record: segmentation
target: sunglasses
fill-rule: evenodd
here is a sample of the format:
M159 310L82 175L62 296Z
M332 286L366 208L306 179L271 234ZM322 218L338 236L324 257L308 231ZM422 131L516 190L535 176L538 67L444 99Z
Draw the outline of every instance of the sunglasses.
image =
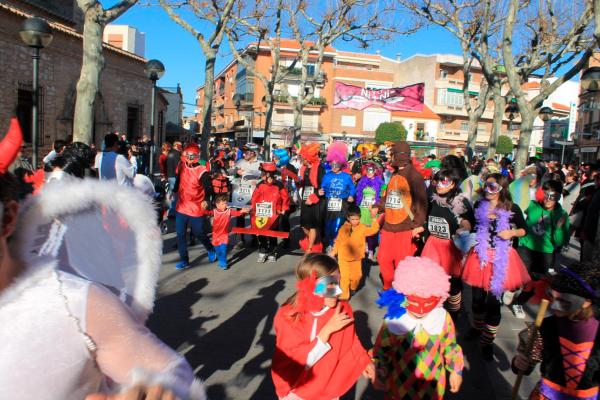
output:
M198 159L200 157L197 154L193 153L187 153L186 156L187 159L191 161Z
M487 182L485 185L484 190L486 193L491 194L495 194L499 193L502 189L502 188L498 183L494 182Z
M334 162L330 163L330 165L331 169L340 168L341 168L341 164L336 162Z

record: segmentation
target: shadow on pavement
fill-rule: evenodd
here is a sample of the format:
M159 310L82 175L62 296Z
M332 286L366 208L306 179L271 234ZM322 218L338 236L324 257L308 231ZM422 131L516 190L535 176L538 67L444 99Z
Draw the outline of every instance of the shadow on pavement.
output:
M259 290L257 296L249 300L232 316L214 329L199 337L193 348L186 354L186 358L197 372L197 376L204 380L208 379L217 371L231 369L234 364L246 356L253 344L257 327L263 319L267 319L259 344L263 344L263 352L253 360L249 361L244 368L261 371L265 374L264 368L260 368L262 361L270 359L273 352L273 341L268 334L272 327L272 320L279 306L275 298L285 287L285 281L278 280L272 284ZM269 380L268 385L272 387L269 376L262 379Z
M196 281L191 282L184 288L172 294L161 297L149 319L147 324L150 330L154 333L169 346L175 349L179 349L185 343L192 344L202 331L202 325L206 322L218 318L218 315L192 318L192 314L191 307L202 298L200 291L208 285L208 281L205 277Z

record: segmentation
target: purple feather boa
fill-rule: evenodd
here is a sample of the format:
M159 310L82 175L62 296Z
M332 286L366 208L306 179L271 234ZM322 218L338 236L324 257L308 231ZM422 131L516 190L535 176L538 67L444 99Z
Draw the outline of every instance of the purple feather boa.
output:
M504 285L506 278L508 259L510 244L511 240L505 240L496 235L493 240L492 246L495 250L495 254L493 264L492 278L490 284L490 290L495 296L500 297L504 290ZM477 222L477 228L476 232L477 238L477 242L475 250L479 258L482 270L488 263L488 253L490 237L490 233L489 202L484 200L479 205L475 211L475 215ZM510 222L512 212L497 208L493 211L497 215L496 233L511 229Z

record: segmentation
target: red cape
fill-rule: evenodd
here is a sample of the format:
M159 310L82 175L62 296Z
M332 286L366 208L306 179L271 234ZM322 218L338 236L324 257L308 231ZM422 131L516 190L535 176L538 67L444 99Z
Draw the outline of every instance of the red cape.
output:
M315 317L311 314L306 314L297 321L290 320L288 316L292 310L291 305L284 305L278 311L275 317L274 326L276 334L276 346L272 362L272 377L278 398L284 397L292 391L302 399L313 400L331 400L341 396L353 386L371 360L355 333L354 324L350 324L343 329L331 335L329 342L331 349L314 365L310 369L305 369L308 354L317 343L317 339L310 340L311 331ZM333 315L335 310L331 309L317 319L317 333ZM341 302L343 311L349 315L353 315L352 309L347 302Z

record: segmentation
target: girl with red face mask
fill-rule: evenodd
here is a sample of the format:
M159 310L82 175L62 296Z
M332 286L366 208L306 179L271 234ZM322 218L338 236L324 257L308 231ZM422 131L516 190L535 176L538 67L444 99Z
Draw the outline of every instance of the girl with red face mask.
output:
M452 394L458 392L462 382L462 372L464 365L462 350L456 341L454 324L449 313L442 307L450 288L449 276L441 266L427 258L407 257L396 267L392 288L382 293L377 304L388 309L374 347L373 354L377 370L376 388L386 392L385 399L442 399L446 389L447 373ZM414 365L414 368L397 369L399 365Z

